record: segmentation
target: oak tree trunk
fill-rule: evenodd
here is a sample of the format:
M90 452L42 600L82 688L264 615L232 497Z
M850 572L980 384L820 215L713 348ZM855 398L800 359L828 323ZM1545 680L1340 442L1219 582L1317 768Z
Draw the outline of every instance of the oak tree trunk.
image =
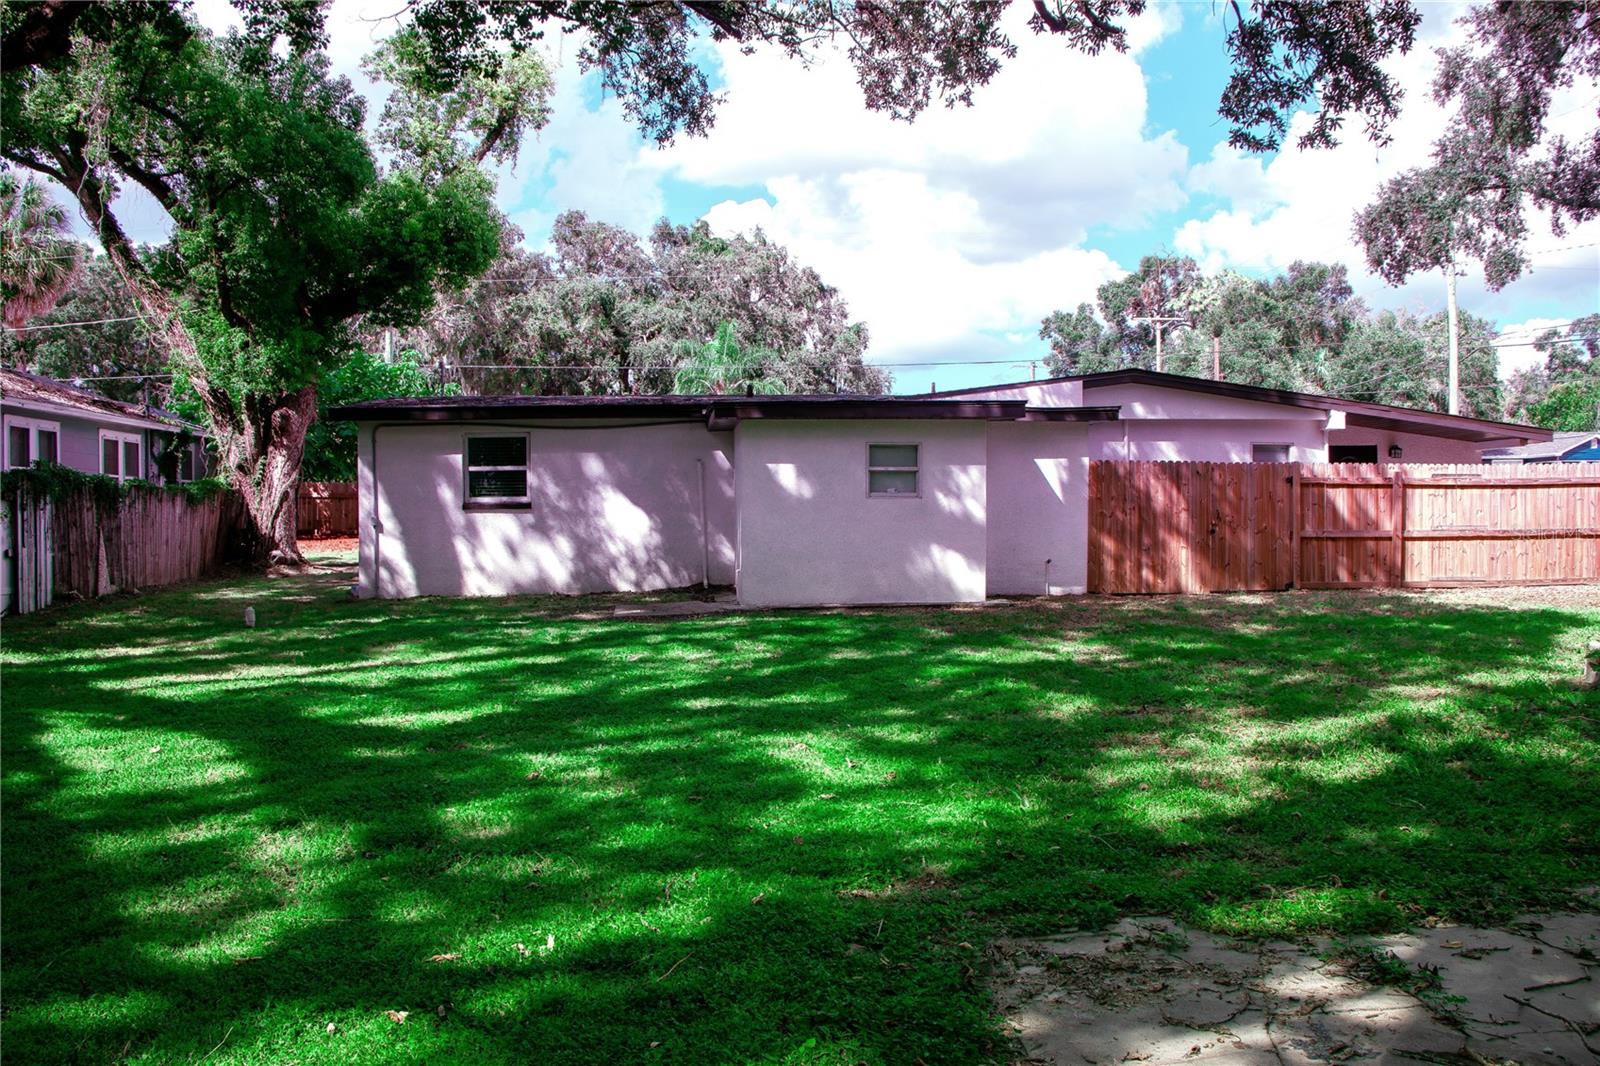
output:
M176 300L151 277L105 199L104 188L88 164L82 145L72 144L55 153L57 167L44 170L73 190L89 224L95 229L113 267L140 308L153 339L173 363L183 367L209 416L223 476L244 499L250 527L250 556L256 565L301 565L305 561L297 546L296 495L307 430L316 412L316 387L309 385L285 395L246 395L239 404L226 389L211 384L199 360L196 345L181 321Z

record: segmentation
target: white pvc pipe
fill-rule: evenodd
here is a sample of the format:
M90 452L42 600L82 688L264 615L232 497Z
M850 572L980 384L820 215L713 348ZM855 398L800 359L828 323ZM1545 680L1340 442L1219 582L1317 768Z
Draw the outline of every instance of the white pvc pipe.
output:
M707 522L705 464L703 459L696 459L698 472L700 529L702 537L702 588L709 589L709 534Z

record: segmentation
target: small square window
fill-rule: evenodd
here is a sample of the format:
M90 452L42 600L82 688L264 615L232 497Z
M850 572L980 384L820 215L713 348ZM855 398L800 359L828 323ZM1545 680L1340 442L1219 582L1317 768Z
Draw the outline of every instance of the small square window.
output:
M918 493L919 444L868 444L868 495L876 497L915 497Z
M102 438L102 474L113 477L120 477L120 442L115 438Z
M528 502L528 439L526 434L471 435L466 439L465 460L466 501L470 504L519 504Z
M54 431L41 429L36 431L36 437L38 444L38 454L35 460L42 463L58 463L58 434Z
M1287 444L1258 443L1252 445L1251 461L1257 463L1285 463L1290 461L1291 446Z

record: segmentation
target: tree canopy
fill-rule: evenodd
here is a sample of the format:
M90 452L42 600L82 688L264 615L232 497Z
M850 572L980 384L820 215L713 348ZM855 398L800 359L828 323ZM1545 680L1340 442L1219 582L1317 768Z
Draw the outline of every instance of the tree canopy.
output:
M1567 327L1549 329L1540 334L1532 346L1541 360L1514 374L1508 384L1507 412L1514 418L1553 429L1577 431L1600 428L1600 313L1577 318Z
M802 392L884 392L890 384L886 372L866 364L867 328L852 321L841 293L760 232L728 238L715 237L703 222L691 227L659 222L646 241L627 230L571 211L556 218L549 252L532 253L520 246L520 234L509 229L497 261L457 297L443 301L421 326L400 333L400 347L413 349L469 392L590 393L670 392L686 350L713 341L724 323L732 327L740 343L762 353L763 378ZM375 332L367 334L369 347L381 343Z
M1181 320L1168 328L1165 370L1190 376L1212 377L1218 363L1223 380L1436 410L1446 410L1447 340L1443 313L1420 317L1400 310L1372 314L1354 294L1343 266L1297 261L1282 273L1260 281L1229 272L1206 276L1191 259L1151 256L1142 260L1138 271L1100 286L1097 305L1082 304L1072 311L1055 311L1041 322L1040 337L1051 345L1050 370L1061 376L1132 367L1154 369L1154 336L1148 324L1133 322L1134 317L1158 315ZM1494 418L1502 416L1492 322L1463 314L1461 351L1462 413Z
M307 39L292 36L281 46L255 32L215 37L167 5L99 5L74 15L64 40L38 30L45 8L6 4L0 11L8 62L0 76L0 152L7 162L53 178L72 194L180 379L202 402L220 448L223 468L244 497L264 554L297 559L289 498L314 410L316 382L326 366L348 354L353 319L404 325L420 320L440 290L459 286L490 263L498 246L498 221L490 205L491 183L469 160L453 167L424 152L381 171L362 131L366 107L345 79L330 76L326 56L296 47ZM128 182L148 192L174 221L173 238L160 248L135 248L114 212L115 195ZM524 111L499 131L505 137L539 115Z
M1471 45L1441 51L1433 97L1442 104L1454 104L1455 112L1433 149L1431 163L1393 178L1358 216L1355 227L1373 270L1391 282L1470 258L1482 262L1486 284L1497 290L1520 276L1528 264L1524 249L1530 208L1547 211L1554 234L1563 236L1569 227L1600 216L1600 123L1577 141L1550 132L1552 99L1556 90L1600 79L1600 18L1591 3L1492 3L1473 8L1464 18L1471 31ZM1600 111L1593 99L1582 107Z

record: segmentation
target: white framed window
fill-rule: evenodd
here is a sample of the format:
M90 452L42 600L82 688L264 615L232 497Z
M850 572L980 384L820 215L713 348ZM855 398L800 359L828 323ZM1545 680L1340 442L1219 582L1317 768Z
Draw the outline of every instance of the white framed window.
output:
M1251 447L1251 461L1255 463L1283 463L1290 462L1292 457L1292 445L1285 443L1253 443Z
M176 468L176 476L179 483L195 481L195 446L191 444L185 444L180 446Z
M872 443L867 445L867 488L869 497L915 497L919 495L919 445L915 443Z
M529 441L527 433L486 433L466 435L464 451L464 500L467 507L506 507L525 506L530 503L528 472Z
M9 468L27 467L36 462L59 463L60 426L58 422L12 415L4 417L5 435L5 465Z
M100 473L122 481L143 478L143 446L140 434L101 429L99 434L101 456Z

